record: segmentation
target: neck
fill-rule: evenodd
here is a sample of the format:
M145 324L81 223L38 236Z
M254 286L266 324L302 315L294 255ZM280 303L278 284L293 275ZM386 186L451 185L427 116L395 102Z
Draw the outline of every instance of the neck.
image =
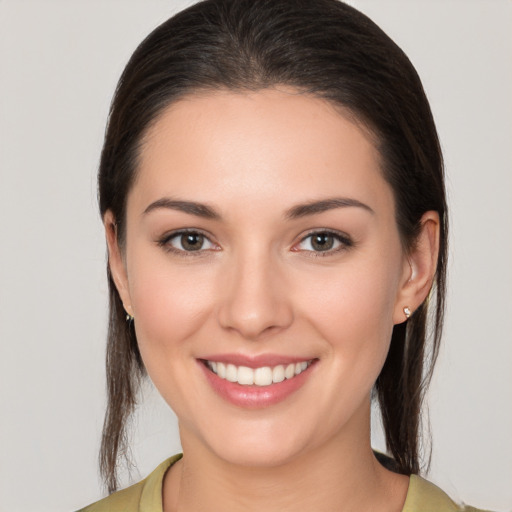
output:
M268 467L243 466L232 464L213 453L192 437L182 435L184 457L168 473L164 482L164 512L210 511L215 503L215 509L227 512L243 510L248 511L284 512L300 510L331 511L401 511L405 500L409 478L386 471L375 459L370 444L370 417L368 408L365 420L366 429L359 428L354 432L342 432L329 442L302 453L291 460L276 466Z

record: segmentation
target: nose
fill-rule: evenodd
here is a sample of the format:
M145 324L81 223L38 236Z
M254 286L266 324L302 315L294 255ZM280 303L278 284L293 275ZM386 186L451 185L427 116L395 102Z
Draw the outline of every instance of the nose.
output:
M282 269L279 268L279 264L268 255L264 255L254 250L253 254L239 255L222 276L222 298L218 312L218 319L221 326L225 329L236 332L246 340L256 340L261 339L272 332L278 332L289 327L293 320L293 310Z

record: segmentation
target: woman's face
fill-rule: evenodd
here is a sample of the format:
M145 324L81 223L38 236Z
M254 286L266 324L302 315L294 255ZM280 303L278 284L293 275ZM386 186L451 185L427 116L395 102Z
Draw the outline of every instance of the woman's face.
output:
M125 307L133 314L141 355L153 383L178 416L184 446L199 446L228 461L252 465L276 465L343 438L367 439L370 392L385 360L394 323L403 322L404 292L412 270L402 249L396 224L393 195L379 168L379 155L365 132L325 101L287 89L249 93L216 92L192 95L170 106L150 129L142 147L138 176L128 198L126 242L122 261L111 253L111 264Z

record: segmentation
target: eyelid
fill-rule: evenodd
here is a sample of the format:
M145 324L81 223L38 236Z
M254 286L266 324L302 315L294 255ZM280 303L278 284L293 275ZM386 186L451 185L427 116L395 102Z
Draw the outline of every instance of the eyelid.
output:
M350 236L343 232L328 228L318 228L310 231L301 237L299 241L292 247L292 251L310 253L309 256L320 257L332 255L351 248L355 245L354 242ZM297 246L301 244L309 238L315 235L318 235L323 234L334 237L340 244L337 248L330 249L323 251L308 250L302 249L298 249Z
M220 250L220 247L212 239L213 237L208 233L198 228L183 228L168 232L163 235L157 240L157 244L167 251L184 257L191 256L195 257L200 256L204 256L207 252ZM214 248L200 249L193 251L187 251L171 246L170 241L184 234L197 234L203 236L208 242L214 246Z

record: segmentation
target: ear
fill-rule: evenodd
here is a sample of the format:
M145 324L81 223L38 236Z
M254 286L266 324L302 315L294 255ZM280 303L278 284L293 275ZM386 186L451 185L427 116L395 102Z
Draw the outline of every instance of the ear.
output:
M125 309L127 313L133 316L126 269L125 263L118 241L117 225L113 213L108 209L103 218L108 251L108 263L110 272Z
M401 284L396 300L393 320L395 324L403 323L407 318L403 308L408 308L412 315L427 297L431 289L436 272L439 246L440 221L438 211L428 211L422 216L420 232L411 250L407 255L404 264Z

